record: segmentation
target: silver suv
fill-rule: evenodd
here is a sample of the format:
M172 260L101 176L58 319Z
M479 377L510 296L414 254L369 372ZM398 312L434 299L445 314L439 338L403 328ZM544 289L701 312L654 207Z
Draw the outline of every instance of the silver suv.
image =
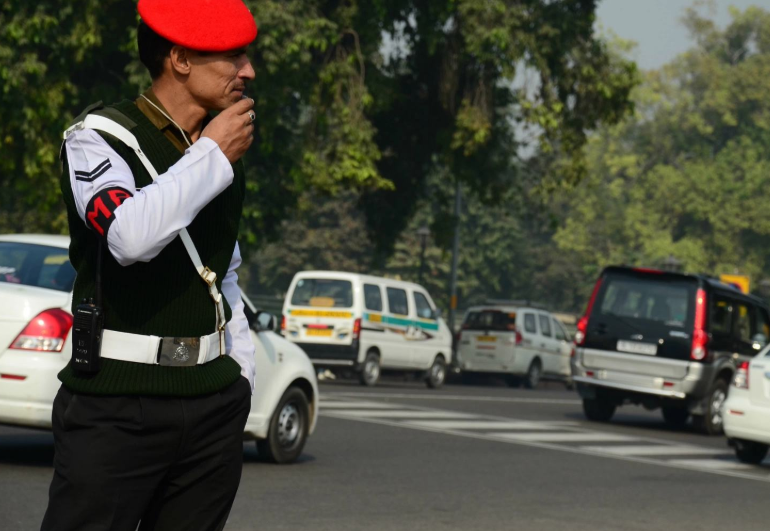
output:
M582 398L586 418L609 422L618 406L628 403L642 405L650 409L661 408L665 421L674 426L683 426L691 415L696 427L708 434L722 433L722 408L737 364L753 357L767 342L770 335L770 319L767 306L762 300L712 278L696 275L688 275L641 268L607 267L596 283L584 317L579 320L571 363L573 379Z

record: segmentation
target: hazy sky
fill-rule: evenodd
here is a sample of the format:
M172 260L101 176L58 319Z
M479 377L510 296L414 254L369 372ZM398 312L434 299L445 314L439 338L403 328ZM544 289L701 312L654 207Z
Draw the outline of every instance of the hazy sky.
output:
M686 7L694 4L693 0L601 0L598 9L598 21L602 27L609 29L622 38L637 42L637 47L632 57L642 69L657 68L693 45L687 31L680 21ZM715 18L720 27L724 27L730 20L728 8L734 6L742 10L752 5L758 6L770 10L770 0L714 0Z

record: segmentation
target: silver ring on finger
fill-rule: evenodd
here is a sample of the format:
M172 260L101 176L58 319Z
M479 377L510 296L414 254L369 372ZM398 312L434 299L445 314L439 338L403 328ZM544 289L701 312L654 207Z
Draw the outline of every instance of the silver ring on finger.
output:
M255 113L252 111L248 111L248 113L247 113L249 117L251 122L253 123L255 121L256 117Z

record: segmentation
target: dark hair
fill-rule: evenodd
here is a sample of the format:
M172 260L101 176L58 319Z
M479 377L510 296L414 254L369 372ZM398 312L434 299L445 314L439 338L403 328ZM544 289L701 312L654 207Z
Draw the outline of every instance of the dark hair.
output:
M141 62L148 70L150 75L153 80L159 77L163 72L163 66L165 58L169 57L171 49L174 45L172 42L159 35L141 20L137 29L137 40L139 56Z

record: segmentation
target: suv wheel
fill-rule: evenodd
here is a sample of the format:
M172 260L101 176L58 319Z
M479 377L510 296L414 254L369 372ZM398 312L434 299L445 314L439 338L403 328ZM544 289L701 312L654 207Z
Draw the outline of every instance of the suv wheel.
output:
M614 414L617 406L606 400L602 400L601 397L590 399L583 399L583 408L585 415L589 420L599 422L606 422L610 421Z
M688 410L686 408L672 407L663 407L662 410L663 418L668 425L674 428L680 429L685 426L690 415Z
M524 386L528 389L532 389L536 388L540 381L542 372L541 365L539 359L534 359L531 363L525 376L524 381Z
M290 387L284 394L278 404L271 420L267 439L255 442L260 456L279 464L293 463L300 455L307 440L310 420L308 400L304 392L297 387Z
M369 386L375 386L380 376L380 360L378 355L374 352L368 352L363 365L363 368L360 374L360 381L362 385Z
M693 415L693 422L697 429L705 434L712 435L717 435L723 433L723 426L722 407L727 397L728 389L728 385L724 380L718 379L714 383L706 398L706 410L704 415Z
M764 460L768 453L769 448L768 445L756 442L740 439L735 439L734 442L735 452L737 457L741 462L749 464L759 464Z
M441 387L445 381L446 373L446 364L443 357L439 355L435 359L430 369L426 378L426 383L429 388L435 389Z

